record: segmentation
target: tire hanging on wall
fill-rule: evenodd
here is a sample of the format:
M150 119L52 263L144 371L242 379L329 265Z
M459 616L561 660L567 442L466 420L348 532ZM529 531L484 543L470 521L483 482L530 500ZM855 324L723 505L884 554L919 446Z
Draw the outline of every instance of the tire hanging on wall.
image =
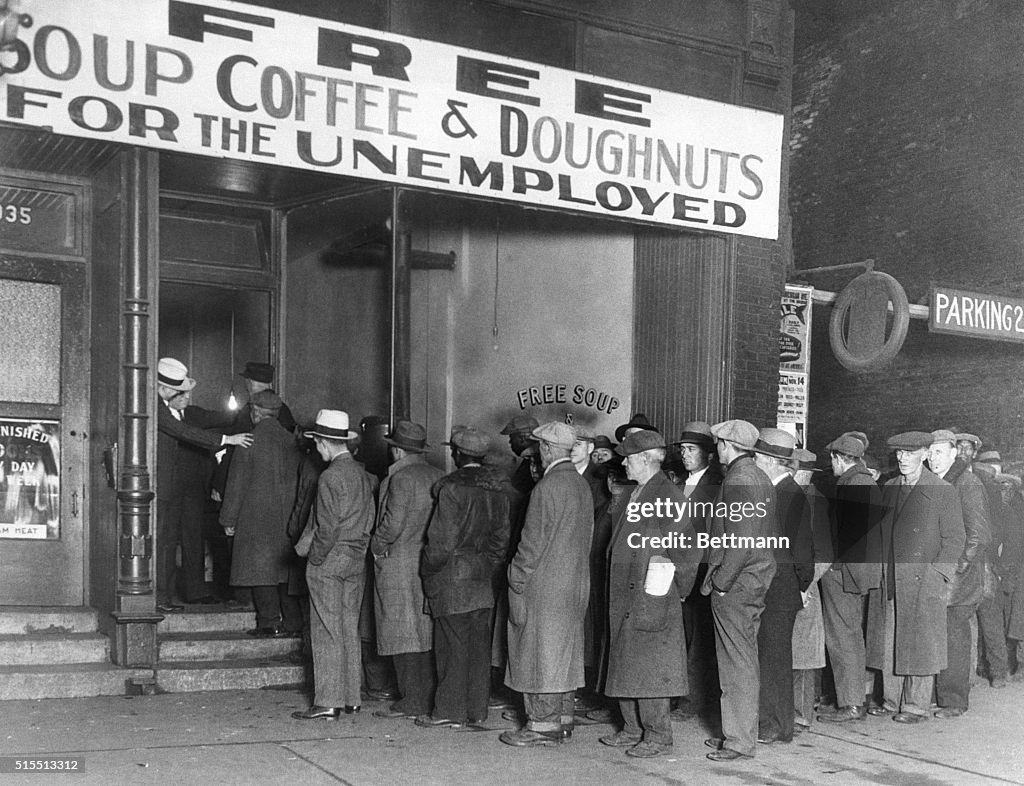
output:
M862 274L849 283L834 301L829 328L829 338L834 355L842 366L854 372L862 372L874 370L883 366L895 359L906 338L910 319L909 304L904 288L893 276L878 271L870 271ZM872 290L882 290L892 305L893 317L892 329L877 351L867 354L850 347L846 330L847 318L856 301ZM880 316L886 320L887 306Z

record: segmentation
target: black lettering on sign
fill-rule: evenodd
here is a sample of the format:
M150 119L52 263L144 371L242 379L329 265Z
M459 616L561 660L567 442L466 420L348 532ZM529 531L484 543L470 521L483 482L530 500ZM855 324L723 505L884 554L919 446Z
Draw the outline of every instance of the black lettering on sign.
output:
M576 79L575 112L578 114L622 122L650 128L651 120L641 116L645 104L650 104L652 99L651 95L621 88Z
M456 89L462 92L535 106L540 106L540 98L522 93L493 88L492 85L500 85L525 91L529 90L531 80L539 79L540 75L539 71L503 63L475 59L459 55L457 59Z
M269 28L275 28L275 20L271 17L232 11L212 6L174 0L170 0L168 8L168 31L171 36L202 42L206 33L238 39L251 42L253 38L253 30L218 23L207 20L207 16Z
M348 33L343 31L320 28L318 40L317 63L319 65L351 71L354 64L369 66L374 76L410 81L405 68L412 62L412 52L404 45L396 42Z

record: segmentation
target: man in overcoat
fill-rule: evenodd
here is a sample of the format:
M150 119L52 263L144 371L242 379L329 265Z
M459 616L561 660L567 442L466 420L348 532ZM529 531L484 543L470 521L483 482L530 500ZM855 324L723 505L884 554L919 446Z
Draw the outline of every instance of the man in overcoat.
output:
M349 714L359 711L362 663L359 627L360 608L365 581L366 555L374 520L374 503L372 478L352 457L347 444L358 435L349 429L349 417L345 411L323 409L318 412L314 429L306 434L313 438L321 456L328 464L318 479L317 494L311 514L312 538L307 557L307 579L311 608L310 624L314 671L314 703L308 710L293 712L292 717L300 720L337 719L342 711Z
M533 430L545 472L531 494L519 546L508 570L508 642L509 648L506 684L512 689L523 693L527 720L525 728L501 734L500 741L519 747L559 743L571 734L574 714L574 691L584 684L584 621L589 595L589 554L594 525L593 501L589 486L572 465L569 455L577 437L571 426L552 421Z
M628 746L627 755L646 759L671 751L673 741L670 711L671 697L688 694L685 639L679 604L684 601L695 580L702 552L695 542L695 532L681 490L660 470L666 449L662 435L654 431L640 431L626 436L615 450L624 457L627 476L638 483L628 504L618 511L609 552L608 606L609 629L608 660L604 694L618 698L624 726L620 732L599 739L604 745ZM673 573L664 590L650 586L659 569Z
M934 714L937 719L957 718L968 709L971 663L971 619L976 613L983 596L988 547L993 539L985 485L977 475L970 471L968 463L958 455L956 434L949 430L932 431L933 442L928 451L928 466L936 475L954 486L960 498L965 531L965 547L958 560L951 584L947 613L947 666L936 677L936 695L939 708Z
M433 509L432 486L445 473L428 463L425 454L428 448L424 426L407 421L399 421L386 441L393 460L380 487L376 524L370 545L375 570L374 593L374 613L378 654L392 657L400 699L388 708L374 713L378 717L413 717L430 712L435 680L432 658L433 640L433 621L425 609L420 569L420 563L426 529Z
M884 514L881 523L883 575L881 589L870 592L867 643L867 666L882 672L885 703L899 710L893 717L896 722L911 724L927 719L936 675L947 666L946 610L957 565L966 541L960 498L955 489L922 465L933 439L931 433L915 431L893 435L886 444L895 451L900 475L886 482L883 491Z
M294 501L300 456L292 434L284 429L276 417L282 402L275 392L261 391L252 398L253 445L236 455L229 473L219 519L222 527L234 532L230 585L251 587L256 611L256 629L249 633L259 637L300 636L303 627L301 610L295 598L288 596L287 585L292 546L287 531L287 522Z
M714 761L729 761L754 755L758 728L760 673L758 657L758 635L765 596L777 568L771 548L732 546L723 541L717 546L711 541L708 556L708 570L701 591L710 596L715 623L717 660L722 690L721 711L722 738L708 738L704 744L715 749L707 757ZM775 530L775 490L769 478L755 465L751 455L759 430L744 420L728 420L711 427L716 440L718 453L725 475L714 505L719 508L710 523L710 536L717 538L731 536L748 538L769 537Z
M836 480L830 525L831 543L835 556L831 568L821 577L822 611L826 646L832 666L837 698L837 710L819 714L818 719L824 722L839 723L865 719L867 711L868 683L866 677L864 623L868 591L879 586L881 578L881 538L878 525L882 512L881 491L863 462L865 447L863 441L849 434L842 434L826 446Z
M482 464L491 442L486 434L473 427L456 427L449 443L456 470L435 482L432 493L436 503L427 532L427 540L421 567L424 590L434 623L434 643L438 677L432 712L418 716L417 725L428 727L456 727L481 723L487 718L490 683L491 611L494 604L494 576L505 569L510 525L509 485L503 470Z
M791 464L796 446L795 436L779 428L762 428L754 445L754 462L773 482L776 494L775 536L780 537L780 544L774 548L776 571L765 597L765 607L758 633L758 651L760 670L759 716L758 743L791 742L794 731L792 632L797 614L803 607L803 597L814 578L814 561L810 506L805 494L792 477ZM786 538L786 545L782 545L781 538Z

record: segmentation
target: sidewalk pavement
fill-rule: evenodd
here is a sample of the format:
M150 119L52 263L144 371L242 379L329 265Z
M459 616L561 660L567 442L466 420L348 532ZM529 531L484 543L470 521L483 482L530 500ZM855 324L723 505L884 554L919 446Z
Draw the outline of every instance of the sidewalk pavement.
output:
M559 784L763 784L823 786L855 784L966 786L973 784L1024 784L1024 682L998 690L979 685L971 692L972 710L958 719L903 726L883 717L840 725L818 724L790 744L759 745L756 758L727 763L708 762L703 741L709 734L697 720L674 724L674 754L641 761L597 742L612 726L578 726L570 743L547 748L517 749L499 743L498 733L511 725L493 711L486 731L419 728L410 720L375 719L371 713L387 704L369 701L358 714L335 721L294 721L289 713L307 707L307 696L298 690L251 690L122 697L0 702L0 756L66 755L84 758L84 773L0 774L0 784L290 784Z

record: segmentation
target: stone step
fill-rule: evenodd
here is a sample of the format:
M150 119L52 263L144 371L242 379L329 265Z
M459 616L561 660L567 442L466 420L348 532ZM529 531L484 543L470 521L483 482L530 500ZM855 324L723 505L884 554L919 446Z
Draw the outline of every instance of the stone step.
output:
M242 659L279 658L301 650L302 642L301 638L257 638L240 631L217 631L219 632L171 633L159 635L159 655L161 663L191 661L230 661Z
M35 634L0 634L0 664L8 666L46 664L48 665L98 663L110 665L110 650L108 637L98 633L37 633Z
M26 606L0 606L0 635L79 633L95 633L98 629L98 619L96 610L88 607L48 607Z
M159 623L158 634L233 631L244 631L255 627L255 612L251 610L239 611L209 611L202 607L188 607L183 611L166 614L163 621Z
M283 659L256 658L219 661L198 661L160 664L156 672L157 690L169 692L188 692L263 688L274 686L301 686L307 682L306 666L295 665Z
M123 668L110 664L98 664L88 663L38 666L0 666L0 700L15 700L126 695L128 691L128 684L133 681L144 682L152 678L152 670Z

